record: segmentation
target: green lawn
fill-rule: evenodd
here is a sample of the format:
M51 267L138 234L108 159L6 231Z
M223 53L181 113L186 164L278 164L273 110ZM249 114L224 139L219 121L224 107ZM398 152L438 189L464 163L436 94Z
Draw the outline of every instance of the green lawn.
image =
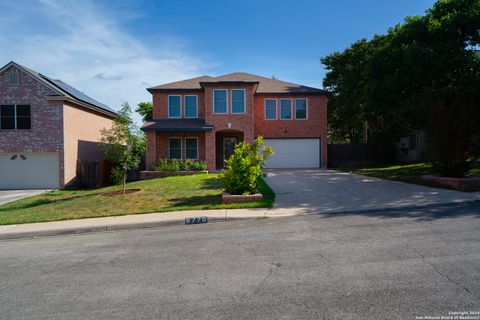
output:
M141 189L141 191L127 195L105 196L104 193L122 189L120 186L114 186L90 190L58 190L6 204L0 206L0 224L14 224L110 216L183 210L233 208L271 207L275 198L275 194L262 178L259 183L259 190L264 196L264 200L248 203L223 205L221 199L222 187L221 187L218 174L199 174L199 175L172 177L134 182L126 184L128 189Z
M369 176L393 180L422 185L440 187L437 185L421 180L421 176L427 174L435 174L431 164L427 163L419 163L415 164L389 165L361 167L332 168L341 171L359 174ZM476 163L467 176L480 176L480 164Z

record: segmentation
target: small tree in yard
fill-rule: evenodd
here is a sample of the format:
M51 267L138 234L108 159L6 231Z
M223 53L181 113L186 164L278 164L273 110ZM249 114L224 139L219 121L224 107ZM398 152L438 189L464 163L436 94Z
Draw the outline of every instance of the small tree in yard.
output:
M223 170L221 174L221 182L226 191L232 194L242 195L255 193L257 189L258 178L262 176L262 170L266 163L267 158L273 154L273 148L264 145L263 137L258 136L251 145L242 141L235 146L234 152L230 158L225 161L226 165L226 170Z
M125 192L125 187L128 170L137 168L140 163L146 147L145 138L143 134L135 124L131 117L132 110L126 101L122 106L121 110L118 112L118 116L114 121L112 128L102 130L101 149L106 158L114 164L112 171L112 178L116 184L123 184L123 195Z

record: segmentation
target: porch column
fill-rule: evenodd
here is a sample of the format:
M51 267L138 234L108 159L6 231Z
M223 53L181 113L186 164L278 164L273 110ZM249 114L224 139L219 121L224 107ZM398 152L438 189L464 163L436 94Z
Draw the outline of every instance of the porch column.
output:
M210 130L205 133L205 157L207 165L207 170L212 171L216 170L216 161L215 156L216 152L215 139L215 134L214 130Z
M156 164L157 159L156 150L156 136L157 136L155 131L147 131L146 135L147 137L146 159L146 170L148 170L152 169L152 166Z

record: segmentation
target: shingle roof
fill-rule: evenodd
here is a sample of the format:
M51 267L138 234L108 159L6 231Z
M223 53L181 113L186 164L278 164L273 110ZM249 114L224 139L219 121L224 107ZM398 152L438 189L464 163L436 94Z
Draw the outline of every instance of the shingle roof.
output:
M246 73L238 73L232 73L217 77L204 76L185 80L166 84L149 88L148 91L161 90L197 90L201 89L203 85L218 83L258 83L256 93L317 93L327 94L328 91L320 89L301 85L273 79Z
M200 82L213 80L214 78L205 75L198 77L189 79L170 83L153 87L149 88L149 90L156 89L186 89L188 90L201 89Z
M101 111L105 111L113 116L118 115L116 111L104 104L90 97L59 79L53 79L26 67L15 62L12 61L0 69L2 71L8 68L13 65L23 70L50 87L59 93L51 96L60 97L64 96L73 100L74 101L82 102L87 104L95 109Z
M144 123L141 128L144 131L176 132L180 131L185 132L202 132L213 129L213 125L206 124L204 119L153 119Z

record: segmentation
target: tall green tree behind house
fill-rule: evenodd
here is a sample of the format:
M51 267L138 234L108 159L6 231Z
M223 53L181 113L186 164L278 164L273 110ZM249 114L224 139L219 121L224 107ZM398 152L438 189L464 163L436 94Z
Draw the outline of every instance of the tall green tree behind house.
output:
M371 141L389 144L396 142L400 137L409 134L414 128L428 128L432 150L438 160L437 165L443 174L451 176L462 176L468 169L470 160L477 156L472 145L473 138L480 130L479 104L480 84L479 60L473 52L480 45L480 0L440 0L422 16L406 18L404 22L388 30L387 34L376 36L370 40L360 40L344 51L334 53L322 59L328 70L323 85L334 93L329 103L330 132L345 141L357 142L365 121L369 125Z
M145 136L135 124L131 116L132 112L128 102L125 102L118 113L118 117L114 121L112 128L102 130L101 149L106 158L111 161L114 165L112 169L112 176L115 182L123 185L123 193L125 193L125 188L128 170L136 169L139 165L146 148Z
M142 120L145 122L151 120L153 117L153 107L151 102L139 102L135 111L135 112L139 113L142 116Z

